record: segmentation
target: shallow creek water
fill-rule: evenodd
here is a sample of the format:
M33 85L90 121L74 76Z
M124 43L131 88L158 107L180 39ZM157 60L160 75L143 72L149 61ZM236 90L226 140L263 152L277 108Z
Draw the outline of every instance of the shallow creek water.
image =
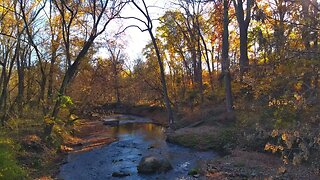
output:
M194 179L194 177L187 175L189 170L198 166L201 161L213 159L217 156L214 152L209 152L198 151L166 142L165 139L164 128L147 121L145 119L139 121L139 117L134 117L138 121L134 121L133 116L125 120L121 121L119 126L113 128L113 132L114 136L118 137L118 141L102 147L94 149L88 152L74 153L69 154L67 163L62 166L60 170L59 178L68 180L113 179L137 180L168 179ZM166 157L171 162L173 169L166 173L155 174L151 175L140 175L137 171L137 166L142 157L148 155L156 155ZM120 171L128 173L131 175L122 178L112 177L112 172L120 172ZM204 177L200 177L196 179L204 179Z

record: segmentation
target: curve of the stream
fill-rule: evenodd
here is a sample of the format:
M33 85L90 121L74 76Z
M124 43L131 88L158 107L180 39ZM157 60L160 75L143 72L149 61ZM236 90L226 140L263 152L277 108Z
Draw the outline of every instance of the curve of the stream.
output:
M142 121L138 123L132 123L132 121L126 121L130 123L120 123L119 127L114 127L113 131L119 140L111 144L86 152L68 154L68 162L60 168L59 178L69 180L90 180L121 179L119 177L112 177L112 173L117 172L124 172L130 174L130 176L122 177L122 179L129 180L170 179L194 179L194 177L187 175L189 170L198 166L201 161L212 159L218 156L213 152L206 152L198 151L166 142L165 139L164 128L145 121ZM166 173L147 175L138 174L137 170L137 166L142 157L149 155L156 155L168 158L174 168ZM204 177L200 177L199 179L204 179Z

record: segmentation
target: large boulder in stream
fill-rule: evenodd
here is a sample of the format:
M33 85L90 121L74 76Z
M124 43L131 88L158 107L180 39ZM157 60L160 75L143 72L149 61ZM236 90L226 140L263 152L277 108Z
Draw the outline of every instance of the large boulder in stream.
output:
M156 156L146 156L142 158L138 166L137 167L138 173L144 174L148 174L157 173L166 172L172 169L172 166L168 160L164 158Z

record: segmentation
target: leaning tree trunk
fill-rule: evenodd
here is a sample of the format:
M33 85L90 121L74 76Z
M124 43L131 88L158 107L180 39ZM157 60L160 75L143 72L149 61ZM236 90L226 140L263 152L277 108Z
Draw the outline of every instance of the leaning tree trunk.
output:
M156 40L153 34L151 29L148 29L149 34L152 40L152 42L154 46L156 53L159 66L160 70L160 81L161 79L163 97L165 104L168 115L169 125L172 126L174 122L173 113L171 106L170 101L168 94L166 82L164 70L164 67L157 44Z
M93 42L96 37L97 36L92 36L86 43L76 58L73 64L69 67L68 67L63 79L62 83L59 90L58 95L59 96L56 101L55 105L53 109L52 116L54 119L56 118L59 112L61 103L61 96L64 96L68 85L76 73L76 72L81 61L86 54L93 43Z
M214 93L214 85L213 76L213 72L212 74L213 69L211 70L210 64L209 55L206 43L204 38L202 34L201 35L199 30L199 34L201 38L202 42L204 46L205 52L206 62L208 70L210 83L212 93ZM214 65L213 62L212 65Z

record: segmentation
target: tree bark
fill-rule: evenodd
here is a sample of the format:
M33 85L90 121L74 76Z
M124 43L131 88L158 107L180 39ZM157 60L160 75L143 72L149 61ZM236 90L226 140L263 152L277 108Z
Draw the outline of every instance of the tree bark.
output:
M224 77L225 85L226 104L226 108L227 112L232 112L233 110L233 105L231 81L231 77L229 68L230 64L229 55L229 31L228 27L229 23L229 13L228 15L229 4L228 0L224 0L223 5L224 5L224 9L223 26L223 33L222 52L222 56L223 60L222 65L222 72Z
M200 91L200 98L202 104L204 101L204 95L203 91L204 92L203 86L202 69L202 56L201 47L200 38L199 36L201 35L198 35L197 40L197 47L198 45L197 50L198 58L197 65L198 81L198 87Z
M18 54L16 62L17 64L18 82L18 92L17 101L19 114L22 115L23 113L23 106L24 88L24 61L21 59L25 58L24 53L19 53L19 56ZM17 48L18 46L20 50L20 42L18 40L17 44Z
M51 103L52 102L53 92L53 78L54 68L54 64L56 60L56 52L52 52L50 64L50 67L48 77L49 78L48 81L48 91L47 93L48 103Z
M242 81L242 78L245 72L247 72L249 64L248 51L248 29L251 18L251 16L252 0L247 0L246 18L245 15L243 5L243 1L241 0L232 0L235 7L237 20L238 22L240 33L240 57L239 61L240 67L240 78Z
M240 73L242 77L244 73L247 72L249 64L248 51L248 25L247 28L244 24L240 25Z

